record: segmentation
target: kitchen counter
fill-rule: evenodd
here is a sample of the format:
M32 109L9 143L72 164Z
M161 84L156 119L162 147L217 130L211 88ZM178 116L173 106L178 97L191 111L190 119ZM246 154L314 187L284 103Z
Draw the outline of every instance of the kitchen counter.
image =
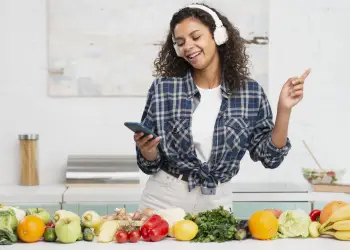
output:
M257 249L262 250L268 250L279 249L288 250L303 249L307 247L311 249L349 249L349 242L325 238L319 238L313 239L309 238L307 239L282 239L270 241L247 240L241 241L233 241L221 243L202 243L180 242L170 239L164 240L160 242L148 242L128 243L120 244L112 242L108 243L86 242L83 241L70 244L40 242L27 244L23 243L19 243L9 246L0 246L0 249L23 250L44 250L48 249L53 250L75 250L96 249L94 250L103 249L112 249L119 248L127 250L131 249L140 250L157 250L170 249L193 250L197 249L206 250L211 250L214 248L219 248L223 250L230 250L234 249L245 250L253 250Z
M0 203L34 203L60 203L64 202L68 203L91 202L138 202L142 194L143 186L137 187L74 187L68 188L62 184L59 185L22 186L14 185L0 186ZM299 186L295 184L284 184L280 183L264 184L250 184L247 183L239 185L233 183L232 202L253 202L258 201L275 202L327 202L331 200L343 200L350 203L350 195L343 193L317 192L313 192L305 186Z
M142 195L143 187L92 187L94 188L88 187L69 187L63 197L63 202L69 203L72 202L107 202L124 201L128 201L132 202L139 201Z
M311 191L307 191L299 192L301 191L275 192L268 192L264 190L260 190L260 192L255 191L245 192L242 190L239 192L232 191L232 202L261 201L298 202L327 202L336 199L342 200L350 202L350 195L343 193L313 192ZM87 188L75 187L67 189L63 197L63 202L104 202L127 201L139 201L142 194L143 188L113 188L101 187Z

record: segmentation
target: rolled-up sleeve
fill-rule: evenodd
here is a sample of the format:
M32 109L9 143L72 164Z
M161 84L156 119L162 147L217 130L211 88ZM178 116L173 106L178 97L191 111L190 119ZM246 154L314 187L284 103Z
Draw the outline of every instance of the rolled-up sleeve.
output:
M156 81L154 81L150 88L148 93L146 102L145 107L142 114L141 123L146 127L157 134L155 123L156 116L155 109L155 100L154 93L155 85ZM152 161L150 161L144 158L141 153L140 149L136 146L136 149L137 163L142 172L149 175L153 174L159 171L161 167L163 162L163 158L164 158L162 153L159 149L158 151L156 159Z
M274 144L272 140L272 131L274 127L273 116L271 108L267 97L262 88L260 90L261 94L258 114L254 123L254 128L249 140L249 145L248 149L250 154L251 159L256 162L260 160L265 168L277 168L281 164L291 148L291 144L289 139L287 136L286 144L281 148L277 148Z

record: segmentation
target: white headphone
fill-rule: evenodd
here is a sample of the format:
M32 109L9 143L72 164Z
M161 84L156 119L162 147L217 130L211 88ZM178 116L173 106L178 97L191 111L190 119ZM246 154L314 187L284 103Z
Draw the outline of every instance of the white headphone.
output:
M216 13L209 8L203 5L199 4L193 4L186 6L189 8L196 8L201 9L205 11L211 15L214 20L216 26L214 32L214 39L217 45L221 45L225 43L228 39L228 35L225 26L224 26L219 18ZM180 50L176 42L174 37L172 38L173 40L174 48L176 52L177 56L181 56Z

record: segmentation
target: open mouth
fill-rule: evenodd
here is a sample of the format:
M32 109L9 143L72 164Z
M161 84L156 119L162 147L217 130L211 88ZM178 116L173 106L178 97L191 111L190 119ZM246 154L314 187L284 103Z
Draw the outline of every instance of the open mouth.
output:
M187 58L190 60L192 60L199 56L202 52L200 51L196 52L195 52L191 54L187 55Z

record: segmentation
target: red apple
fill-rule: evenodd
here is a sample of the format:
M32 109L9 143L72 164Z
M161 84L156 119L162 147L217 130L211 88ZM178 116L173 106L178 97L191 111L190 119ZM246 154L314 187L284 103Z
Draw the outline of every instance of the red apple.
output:
M278 219L282 213L282 211L278 209L264 209L267 211L271 211L276 217Z
M55 223L52 221L51 221L46 224L46 228L55 228Z

